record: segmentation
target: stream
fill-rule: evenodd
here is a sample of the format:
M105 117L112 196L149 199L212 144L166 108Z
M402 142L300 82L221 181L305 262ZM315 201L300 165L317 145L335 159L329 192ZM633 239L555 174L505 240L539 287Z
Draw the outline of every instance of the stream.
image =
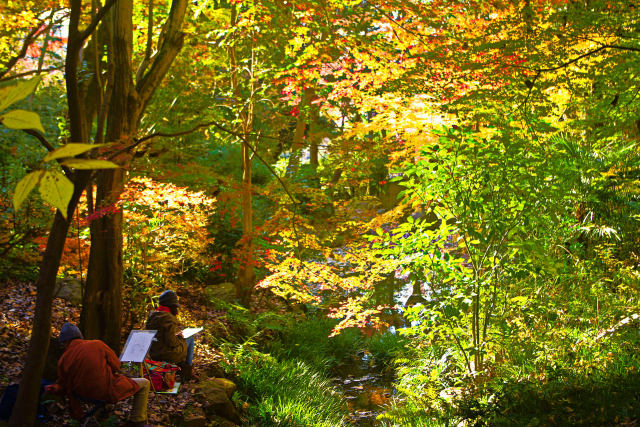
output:
M336 375L334 381L348 403L350 424L365 427L381 425L375 418L384 411L385 405L389 404L394 394L392 383L394 378L392 374L383 372L383 367L376 365L368 352L363 351L355 355L351 362L338 367L333 371Z
M378 426L382 424L376 419L377 416L385 411L387 406L396 393L393 384L395 377L392 371L377 363L369 352L365 349L352 356L351 360L333 369L334 382L347 402L349 410L349 424L363 427ZM422 298L422 294L414 284L405 280L405 278L395 276L384 282L376 289L374 297L379 304L398 305L402 307ZM390 325L388 332L396 334L396 329L404 326L401 309L390 314L386 320Z

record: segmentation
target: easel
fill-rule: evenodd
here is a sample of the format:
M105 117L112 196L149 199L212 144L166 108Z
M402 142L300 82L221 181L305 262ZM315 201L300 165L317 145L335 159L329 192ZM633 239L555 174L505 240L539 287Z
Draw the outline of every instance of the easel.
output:
M128 337L119 360L122 362L138 363L139 365L140 376L144 377L145 370L149 379L151 377L150 373L146 365L145 361L148 351L157 332L157 330L132 330ZM153 386L153 382L149 380L151 390L155 393L157 392Z

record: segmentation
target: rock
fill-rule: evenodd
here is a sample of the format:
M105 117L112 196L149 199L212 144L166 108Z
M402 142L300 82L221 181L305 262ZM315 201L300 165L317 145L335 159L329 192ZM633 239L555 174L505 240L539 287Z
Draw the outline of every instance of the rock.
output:
M80 305L82 301L82 285L80 281L75 278L68 277L63 279L56 279L56 290L55 297L61 298L70 302L74 305Z
M215 415L220 416L237 424L240 424L240 419L235 407L230 399L236 389L236 385L232 381L222 378L209 378L211 379L202 380L194 387L194 394L202 403L209 418Z
M202 408L193 406L187 406L183 412L183 420L177 424L181 427L207 427L207 419L204 411Z
M221 300L227 302L233 302L236 298L236 291L234 283L224 282L226 283L221 283L207 286L206 290L206 294L209 298L213 298Z
M399 205L400 200L397 198L401 191L406 190L406 188L402 186L395 182L390 182L383 186L382 190L379 196L380 201L384 209L389 210Z
M204 393L207 393L213 390L221 389L224 390L228 398L231 399L237 388L236 384L229 380L225 378L210 378L203 381L196 385L196 391L200 391Z
M206 373L208 378L209 377L224 378L225 376L225 372L223 368L219 365L217 364L213 364L208 367Z
M217 416L213 415L208 421L209 421L209 426L214 427L237 427L238 425L224 418Z

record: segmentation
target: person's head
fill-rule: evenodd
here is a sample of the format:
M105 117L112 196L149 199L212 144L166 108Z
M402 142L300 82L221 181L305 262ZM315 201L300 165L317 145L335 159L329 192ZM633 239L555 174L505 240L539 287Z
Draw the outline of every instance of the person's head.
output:
M71 323L67 322L62 327L59 334L58 340L61 345L65 348L72 341L76 339L83 339L83 336L81 332L78 327Z
M160 305L168 307L173 315L177 315L179 306L178 298L175 292L171 290L165 290L160 296L158 301Z

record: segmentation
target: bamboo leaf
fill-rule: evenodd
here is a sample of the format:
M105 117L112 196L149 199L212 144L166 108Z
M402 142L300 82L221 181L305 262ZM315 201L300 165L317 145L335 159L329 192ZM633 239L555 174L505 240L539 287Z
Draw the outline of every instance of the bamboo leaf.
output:
M40 182L39 190L43 199L48 203L57 208L66 220L67 217L67 208L73 193L74 187L70 180L65 176L58 172L45 171Z
M23 110L13 110L0 116L0 122L7 127L13 129L34 129L39 131L44 134L45 132L42 126L39 115L34 112Z
M41 178L44 173L41 169L30 173L21 179L16 186L15 191L13 197L13 201L14 209L17 211L28 195L35 186L39 182Z

